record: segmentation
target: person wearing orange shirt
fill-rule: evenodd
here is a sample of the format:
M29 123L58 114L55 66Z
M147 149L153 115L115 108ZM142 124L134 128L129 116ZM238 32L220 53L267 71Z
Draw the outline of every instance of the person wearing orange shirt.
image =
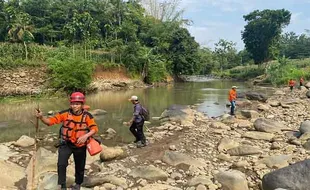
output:
M58 113L54 116L49 118L45 117L41 111L39 110L36 111L36 117L40 119L45 125L51 126L57 124L62 123L59 134L60 136L60 143L58 149L58 161L57 165L58 179L58 185L60 185L62 190L66 190L66 169L68 165L68 160L72 153L75 164L75 184L72 188L72 190L80 190L84 177L84 173L86 161L86 147L88 139L96 133L98 132L98 128L92 115L83 108L85 101L85 95L79 92L73 92L70 97L70 108L66 110L62 111Z
M292 79L289 80L289 86L292 93L293 90L294 85L295 87L295 81Z
M228 98L231 104L230 116L231 115L235 115L234 111L235 111L236 104L235 102L237 98L237 94L236 89L237 87L236 86L232 86L232 88L229 92L229 98Z
M302 76L300 79L300 87L303 86L304 80Z

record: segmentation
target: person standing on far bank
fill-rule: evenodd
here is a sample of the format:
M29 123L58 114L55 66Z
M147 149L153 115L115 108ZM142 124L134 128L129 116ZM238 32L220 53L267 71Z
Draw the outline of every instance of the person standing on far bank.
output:
M230 116L231 114L232 116L235 115L235 110L236 104L235 102L237 98L237 94L236 89L237 87L236 86L232 86L232 88L229 92L229 100L231 104Z
M303 86L304 82L304 80L302 76L300 79L300 87Z
M292 79L290 79L289 82L290 91L292 92L295 85L295 81Z
M58 147L58 164L57 162L58 183L61 187L60 186L61 190L66 190L66 171L68 164L68 160L72 153L73 155L75 166L75 185L70 189L75 190L81 190L81 184L83 183L86 160L86 147L88 138L92 136L98 132L98 128L92 115L83 108L85 101L85 96L80 92L73 92L70 97L70 108L66 110L62 111L58 113L53 117L48 118L44 116L40 110L36 110L36 117L40 119L43 123L49 126L61 123L63 123L60 129L59 136L60 134L60 141Z
M137 147L140 148L146 146L146 139L143 131L144 119L141 114L142 110L142 108L141 104L140 104L137 96L131 96L131 98L129 100L134 106L133 116L132 119L126 124L130 126L130 130L133 135L134 135L135 139L135 141L133 142L137 143Z

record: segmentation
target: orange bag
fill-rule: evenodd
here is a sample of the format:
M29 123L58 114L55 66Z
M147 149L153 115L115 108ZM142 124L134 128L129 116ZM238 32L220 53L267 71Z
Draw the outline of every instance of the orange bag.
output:
M101 152L102 151L102 147L100 145L98 141L93 138L90 138L87 144L87 149L90 155L93 156Z

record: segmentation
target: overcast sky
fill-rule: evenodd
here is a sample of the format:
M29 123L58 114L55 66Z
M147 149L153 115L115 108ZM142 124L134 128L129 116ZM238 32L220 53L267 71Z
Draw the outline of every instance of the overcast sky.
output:
M254 10L273 9L284 9L288 10L292 13L291 22L288 27L286 27L284 31L292 31L298 34L304 33L305 29L310 29L310 0L182 0L181 7L185 8L184 18L192 20L193 24L187 28L190 32L201 45L213 48L215 43L221 38L231 41L236 42L239 50L243 49L244 45L241 38L241 32L243 29L246 22L244 22L243 15L247 14Z

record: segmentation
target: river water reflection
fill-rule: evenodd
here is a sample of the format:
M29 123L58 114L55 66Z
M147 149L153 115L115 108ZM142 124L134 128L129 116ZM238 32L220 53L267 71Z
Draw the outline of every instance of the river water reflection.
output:
M232 85L238 85L238 92L244 92L251 89L246 83L238 82L214 80L199 82L177 83L173 85L153 88L128 90L124 91L109 91L88 95L86 100L91 109L103 109L108 113L101 116L95 117L101 133L105 132L107 128L112 128L117 132L117 136L111 141L118 142L128 142L134 140L127 127L122 124L124 121L128 121L132 114L133 106L127 99L132 95L137 95L142 103L150 110L151 116L159 116L168 106L175 104L187 105L200 104L197 109L211 117L221 115L230 109L226 107L228 94ZM22 134L34 136L34 127L30 120L35 121L33 114L38 103L44 113L53 110L59 111L68 108L68 97L53 99L35 99L18 102L8 103L1 103L0 118L0 128L2 132L0 134L0 142L6 141L17 140ZM52 126L46 131L56 132L59 130L59 126ZM268 88L260 88L259 91L269 94ZM41 122L39 127L46 127Z

